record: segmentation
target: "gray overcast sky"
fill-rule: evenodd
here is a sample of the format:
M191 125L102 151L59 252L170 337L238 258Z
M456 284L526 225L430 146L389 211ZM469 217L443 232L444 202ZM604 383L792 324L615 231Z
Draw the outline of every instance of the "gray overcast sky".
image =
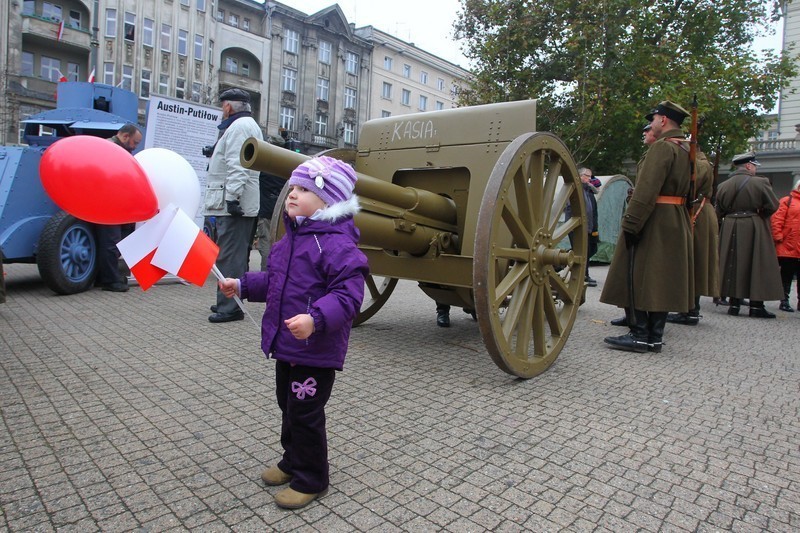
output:
M453 24L460 6L459 0L333 0L277 0L284 4L308 14L312 14L332 5L338 3L349 23L354 23L358 27L370 25L405 41L413 43L419 48L466 68L469 64L459 50L459 46L453 38Z

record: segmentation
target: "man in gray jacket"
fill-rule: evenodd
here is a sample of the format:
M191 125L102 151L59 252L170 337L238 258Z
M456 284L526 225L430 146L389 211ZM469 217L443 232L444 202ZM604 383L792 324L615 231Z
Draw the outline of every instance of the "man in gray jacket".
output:
M224 119L218 127L222 133L214 148L209 164L204 209L204 216L215 217L216 242L220 250L216 264L225 277L239 278L247 271L249 246L259 208L259 172L243 168L240 161L240 150L245 141L252 136L263 140L262 131L251 115L250 94L239 88L229 88L219 95ZM217 287L216 304L211 306L210 323L220 323L243 319L243 312L239 309L235 300L226 298Z

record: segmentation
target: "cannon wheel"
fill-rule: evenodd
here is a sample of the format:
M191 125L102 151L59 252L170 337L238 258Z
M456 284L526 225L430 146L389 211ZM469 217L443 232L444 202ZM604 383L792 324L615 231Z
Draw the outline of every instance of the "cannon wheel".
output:
M58 294L73 294L85 291L91 287L94 281L96 268L97 247L92 225L60 210L47 222L38 240L37 253L37 265L40 275L47 286Z
M487 349L496 365L510 374L525 378L533 377L545 371L557 358L571 331L583 294L588 239L582 189L575 165L566 146L553 134L540 132L522 135L513 141L500 156L491 173L479 212L476 227L473 285L479 326ZM574 252L556 247L574 231ZM568 201L572 207L572 217L564 221L563 213Z
M359 312L355 318L353 325L357 326L363 323L376 314L388 300L398 281L397 278L382 277L370 274L365 280L365 287L364 298ZM315 154L319 156L327 156L354 164L357 154L356 150L345 148L334 148ZM289 188L285 185L277 201L272 220L282 220L283 205ZM283 224L271 224L271 237L274 242L284 234Z

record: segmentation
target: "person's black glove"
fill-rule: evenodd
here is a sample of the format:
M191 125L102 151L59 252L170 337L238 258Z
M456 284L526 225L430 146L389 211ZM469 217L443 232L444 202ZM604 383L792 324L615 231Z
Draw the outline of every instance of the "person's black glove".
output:
M239 200L233 201L227 201L227 211L231 216L238 217L243 216L244 212L240 205Z
M630 232L624 231L624 236L626 247L630 249L631 248L638 243L639 239L638 235Z

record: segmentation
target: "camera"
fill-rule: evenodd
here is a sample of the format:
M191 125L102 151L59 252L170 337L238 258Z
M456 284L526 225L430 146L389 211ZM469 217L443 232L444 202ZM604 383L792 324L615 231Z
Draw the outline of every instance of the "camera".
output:
M211 157L213 153L214 149L214 145L207 145L202 148L202 154L206 157Z

